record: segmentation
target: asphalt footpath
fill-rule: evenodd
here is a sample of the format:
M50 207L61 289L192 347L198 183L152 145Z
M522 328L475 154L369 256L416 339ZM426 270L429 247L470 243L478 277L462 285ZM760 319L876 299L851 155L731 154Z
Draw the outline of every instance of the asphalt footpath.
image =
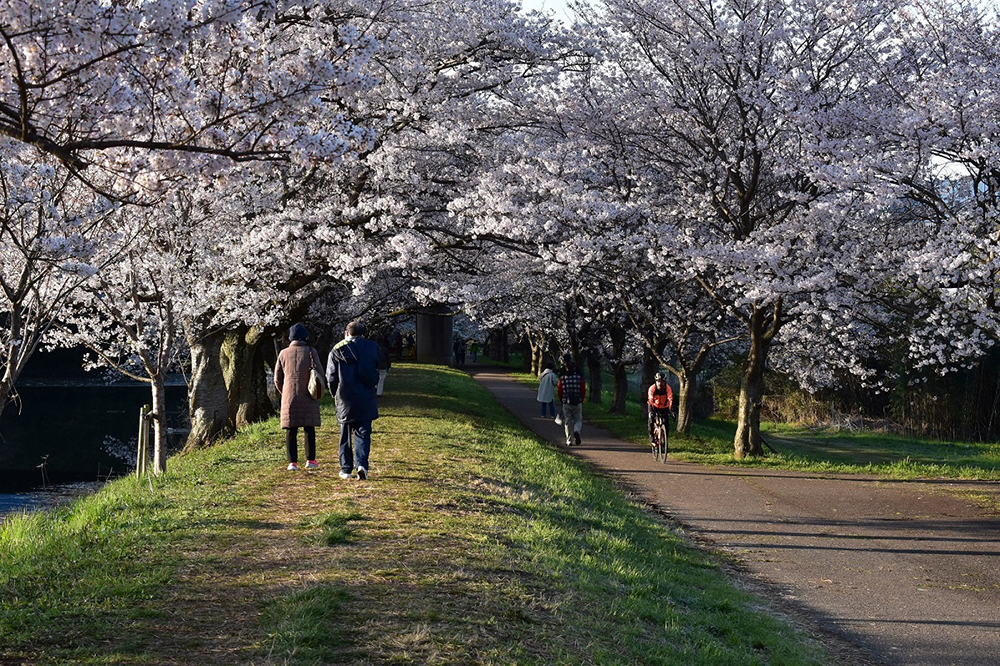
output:
M468 363L464 368L535 434L615 478L623 489L673 521L693 542L724 554L736 582L771 600L778 611L792 616L829 646L839 663L914 666L995 666L1000 664L1000 517L983 509L985 497L1000 498L997 483L935 481L889 481L850 475L823 475L700 465L669 460L665 465L654 460L645 446L624 442L584 423L581 446L565 447L563 430L549 417L541 417L535 389L519 384L499 368Z

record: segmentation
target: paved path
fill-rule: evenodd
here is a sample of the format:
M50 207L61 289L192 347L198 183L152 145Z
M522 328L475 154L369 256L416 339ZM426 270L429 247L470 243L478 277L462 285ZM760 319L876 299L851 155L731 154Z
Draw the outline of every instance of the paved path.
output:
M1000 663L1000 521L976 507L972 493L999 495L997 484L950 482L896 482L842 475L806 475L792 472L713 467L671 461L662 465L640 446L619 441L600 430L584 425L581 446L567 449L616 477L679 524L698 541L731 555L767 595L781 598L780 608L803 616L808 625L823 633L842 663L883 663L904 666L994 666ZM495 368L471 365L465 368L532 431L562 447L562 429L540 415L534 390L517 383Z

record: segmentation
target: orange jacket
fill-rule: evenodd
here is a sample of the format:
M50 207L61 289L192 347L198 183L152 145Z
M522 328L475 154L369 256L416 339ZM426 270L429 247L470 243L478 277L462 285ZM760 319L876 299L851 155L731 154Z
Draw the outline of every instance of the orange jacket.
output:
M655 383L648 389L648 402L649 406L658 409L666 409L671 410L673 401L672 388L666 383L662 392L658 391Z

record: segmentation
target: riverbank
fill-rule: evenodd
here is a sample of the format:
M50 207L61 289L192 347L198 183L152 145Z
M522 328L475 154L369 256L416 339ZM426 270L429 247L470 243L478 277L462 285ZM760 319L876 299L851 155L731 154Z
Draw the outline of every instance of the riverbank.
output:
M319 431L320 471L291 473L283 469L283 436L274 421L245 430L235 440L171 461L166 477L141 481L123 478L68 508L17 517L0 528L0 662L42 664L244 664L387 663L826 664L821 647L767 610L767 603L734 589L710 555L691 547L661 519L625 498L610 480L592 475L588 466L532 436L465 374L441 368L393 365L377 424L369 482L339 480L335 460L336 428L329 399L324 402L324 425Z

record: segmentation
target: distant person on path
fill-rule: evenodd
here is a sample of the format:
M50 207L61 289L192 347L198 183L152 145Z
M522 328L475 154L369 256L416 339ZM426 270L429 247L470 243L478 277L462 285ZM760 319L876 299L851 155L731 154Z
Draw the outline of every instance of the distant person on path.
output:
M337 418L341 428L339 448L342 480L350 478L355 465L359 480L365 480L368 476L372 428L372 421L378 418L376 391L379 380L378 366L381 350L376 342L364 338L365 328L360 322L352 321L346 327L344 340L338 342L330 353L327 365L327 377L330 392L335 395Z
M551 362L547 362L544 367L539 379L539 386L537 396L537 401L541 403L541 415L545 418L547 410L550 411L552 417L556 417L556 412L554 400L556 391L558 384L558 377Z
M291 344L279 353L274 370L274 383L281 397L280 423L286 434L286 449L289 471L298 471L297 429L303 427L307 469L317 469L315 428L321 424L319 404L308 392L309 372L314 366L322 377L323 368L319 353L306 342L309 336L307 328L299 322L290 328L288 336Z
M651 445L655 444L654 428L656 414L660 414L667 425L667 430L669 434L669 419L673 406L673 397L672 390L666 380L666 374L657 371L654 378L654 384L650 386L647 392L647 414L649 436Z
M585 398L586 388L584 379L570 355L565 355L564 360L564 365L560 373L558 381L558 393L562 407L563 426L565 430L567 446L577 445L581 444L580 434L583 422L582 415L583 402Z
M379 361L377 366L379 375L378 383L376 389L376 397L382 397L384 390L384 383L388 372L391 367L391 363L386 346L380 343L379 346Z
M479 350L479 345L477 341L473 341L470 347L470 351L472 355L472 361L475 362L477 361L477 357Z
M402 361L403 357L403 336L398 331L394 331L394 340L393 344L395 356L397 361Z

